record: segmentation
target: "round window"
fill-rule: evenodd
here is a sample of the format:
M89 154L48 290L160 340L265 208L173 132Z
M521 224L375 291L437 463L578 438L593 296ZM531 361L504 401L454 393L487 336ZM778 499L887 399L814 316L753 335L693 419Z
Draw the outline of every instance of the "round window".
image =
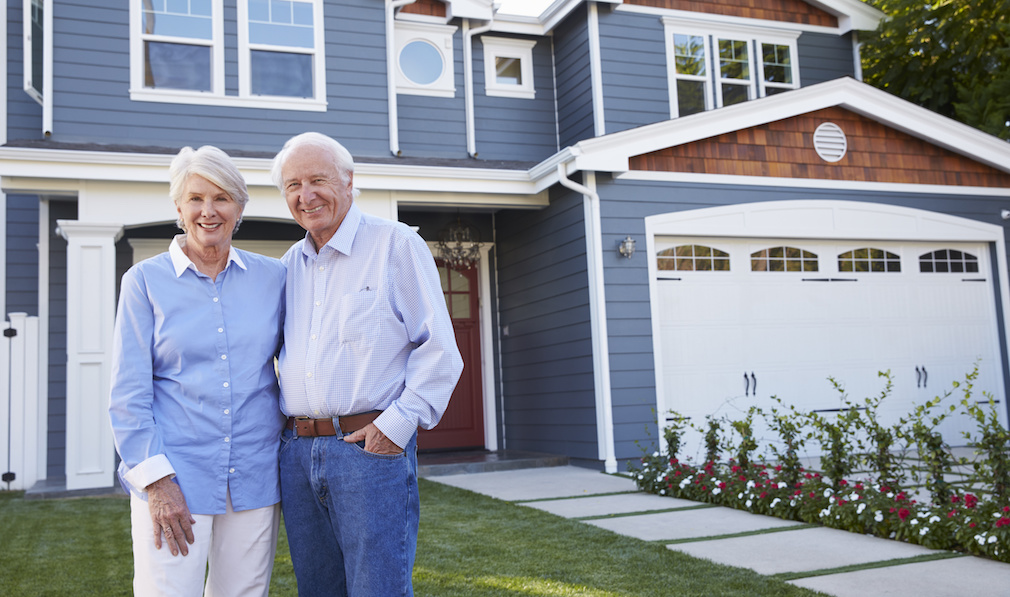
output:
M418 41L409 42L400 50L399 63L402 73L412 82L419 85L429 85L435 82L441 77L444 67L442 55L434 45L426 41Z

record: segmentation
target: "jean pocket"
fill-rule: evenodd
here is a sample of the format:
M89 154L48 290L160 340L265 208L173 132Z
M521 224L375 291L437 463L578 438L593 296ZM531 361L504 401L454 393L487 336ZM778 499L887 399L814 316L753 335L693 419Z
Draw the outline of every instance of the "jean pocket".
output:
M357 452L367 457L379 460L396 460L404 457L405 452L402 451L396 454L381 454L370 452L364 449L364 441L356 442L352 444Z

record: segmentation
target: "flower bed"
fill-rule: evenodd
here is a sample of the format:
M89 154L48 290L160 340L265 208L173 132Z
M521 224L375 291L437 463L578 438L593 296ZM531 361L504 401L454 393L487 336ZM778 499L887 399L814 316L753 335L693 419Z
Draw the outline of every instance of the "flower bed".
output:
M655 494L715 504L796 521L821 524L828 527L904 541L935 549L957 550L1010 563L1010 505L1002 505L993 500L984 500L971 493L952 492L950 502L945 504L924 504L910 498L907 492L897 488L841 479L838 491L818 473L801 470L803 480L790 484L782 479L782 468L758 462L742 468L732 460L726 463L709 462L699 468L657 454L642 459L642 468L633 470L637 486L643 490Z

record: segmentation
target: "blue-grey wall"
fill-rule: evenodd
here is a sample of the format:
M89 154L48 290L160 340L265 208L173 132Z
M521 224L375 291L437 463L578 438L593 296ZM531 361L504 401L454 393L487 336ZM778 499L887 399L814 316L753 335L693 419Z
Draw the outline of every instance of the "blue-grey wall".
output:
M580 141L594 136L594 126L590 70L588 30L586 20L587 11L584 5L574 10L554 31L555 72L560 148L570 146Z
M6 108L8 122L7 139L26 139L37 140L42 138L42 107L23 91L23 36L22 2L8 1L6 10L7 18L7 91L8 99Z
M602 6L599 11L601 58L606 133L612 133L670 119L670 102L663 26L657 16L605 10Z
M77 220L77 205L75 201L50 200L49 225L49 316L48 436L47 478L60 478L65 476L66 424L67 302L67 242L56 233L57 219Z
M803 87L847 76L855 78L855 68L853 43L849 33L840 36L822 33L804 32L797 41L800 72L800 82Z
M529 162L540 162L559 150L556 117L552 41L550 37L538 38L522 38L536 41L533 51L533 66L535 99L528 99L486 96L485 90L485 77L483 46L478 40L473 46L474 92L477 158L488 160L505 160ZM494 37L510 37L495 32Z
M24 312L31 316L38 316L38 268L39 264L38 243L39 219L39 201L36 196L18 195L7 195L6 228L5 232L7 247L5 260L6 274L5 285L7 313ZM6 318L6 313L1 316Z
M501 333L501 366L505 437L505 448L567 455L574 461L599 462L596 435L596 417L584 220L582 196L563 189L554 189L549 207L540 211L505 211L496 215L496 240L498 299Z
M648 260L653 257L645 253L645 218L652 215L728 205L785 200L844 200L878 203L929 210L998 225L1004 225L999 216L1002 202L998 197L941 195L921 193L867 193L863 191L824 190L734 185L714 185L613 180L606 176L598 176L598 189L601 199L601 220L609 338L616 455L621 463L639 458L642 452L636 441L645 446L657 438L655 380L653 361L648 269ZM639 249L631 259L617 257L616 244L628 234L637 240Z

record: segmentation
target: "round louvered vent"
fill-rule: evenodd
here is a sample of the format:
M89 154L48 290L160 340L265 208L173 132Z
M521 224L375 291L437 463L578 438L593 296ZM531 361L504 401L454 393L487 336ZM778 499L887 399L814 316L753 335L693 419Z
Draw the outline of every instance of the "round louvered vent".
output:
M837 125L833 123L822 123L815 131L813 137L814 148L819 156L826 161L831 162L837 162L843 158L847 149L847 143L845 135L841 128Z

